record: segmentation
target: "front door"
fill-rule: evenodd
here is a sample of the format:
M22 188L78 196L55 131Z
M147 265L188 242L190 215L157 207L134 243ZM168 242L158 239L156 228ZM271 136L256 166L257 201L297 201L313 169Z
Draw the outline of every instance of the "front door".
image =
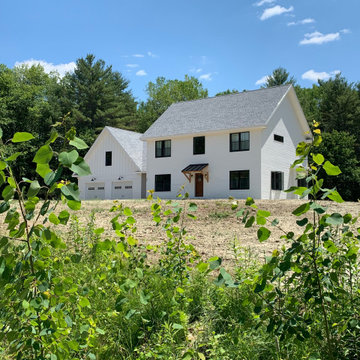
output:
M203 174L199 173L196 173L195 176L195 197L203 197Z

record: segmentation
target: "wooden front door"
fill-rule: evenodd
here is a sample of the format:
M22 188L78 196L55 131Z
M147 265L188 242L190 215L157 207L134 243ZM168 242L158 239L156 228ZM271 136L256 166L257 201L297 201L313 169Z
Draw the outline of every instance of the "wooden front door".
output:
M203 174L199 173L196 173L195 176L195 197L203 197Z

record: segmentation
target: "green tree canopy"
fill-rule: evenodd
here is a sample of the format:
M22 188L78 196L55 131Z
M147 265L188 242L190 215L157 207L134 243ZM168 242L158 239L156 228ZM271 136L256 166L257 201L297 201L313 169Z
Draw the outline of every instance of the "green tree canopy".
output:
M325 172L321 175L325 179L324 186L330 188L336 187L342 196L344 200L352 200L352 201L360 199L360 174L359 161L356 156L355 150L356 146L356 137L348 132L334 130L330 132L322 134L323 140L319 147L319 152L323 154L331 163L336 164L340 167L342 173L336 177L331 176L327 176Z
M289 73L286 69L282 67L277 67L279 68L274 69L271 75L268 76L265 83L265 87L270 87L282 85L286 84L290 84L295 85L296 81L294 77L290 77Z
M77 59L75 72L66 75L62 82L64 89L62 103L64 107L64 113L71 111L74 124L81 135L91 144L96 136L102 129L105 125L129 129L134 129L136 120L136 103L128 87L129 83L120 73L112 70L112 66L106 66L103 60L95 60L95 55L90 54L83 58Z
M219 96L226 95L235 94L239 93L239 91L235 89L229 90L231 89L228 89L226 90L218 93L214 96Z
M185 75L184 80L168 80L163 77L158 77L155 82L149 82L146 90L148 94L148 100L139 104L139 125L138 130L142 132L146 130L172 103L199 99L208 97L208 90L203 88L202 83L196 78L191 76Z

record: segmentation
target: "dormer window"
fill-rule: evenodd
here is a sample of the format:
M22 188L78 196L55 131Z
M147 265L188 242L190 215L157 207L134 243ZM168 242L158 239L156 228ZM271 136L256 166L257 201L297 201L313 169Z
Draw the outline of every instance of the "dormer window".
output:
M284 141L284 137L280 135L274 134L274 141L280 142L283 143Z
M105 166L112 166L112 151L106 151L105 156Z

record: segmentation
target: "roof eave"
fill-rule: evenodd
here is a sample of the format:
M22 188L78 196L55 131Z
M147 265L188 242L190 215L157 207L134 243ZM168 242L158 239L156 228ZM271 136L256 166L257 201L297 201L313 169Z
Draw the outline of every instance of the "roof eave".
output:
M192 136L197 135L204 135L208 134L213 135L239 131L261 130L265 129L268 126L264 125L257 125L259 126L245 127L240 127L225 129L217 130L213 130L194 132L182 134L169 134L161 136L144 136L140 137L141 141L161 140L171 138L176 138Z

